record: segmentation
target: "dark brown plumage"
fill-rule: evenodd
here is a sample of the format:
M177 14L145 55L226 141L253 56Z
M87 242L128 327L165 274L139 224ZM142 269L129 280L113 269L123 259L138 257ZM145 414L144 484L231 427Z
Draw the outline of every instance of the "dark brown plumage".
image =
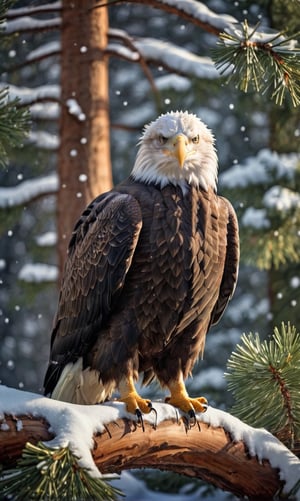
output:
M142 371L146 383L155 375L163 386L169 387L171 393L170 402L186 411L205 410L205 399L190 399L185 390L183 380L190 374L196 360L203 352L207 330L219 320L235 288L239 260L238 229L235 214L229 202L215 193L214 184L205 181L213 179L210 175L197 183L188 171L195 168L187 163L187 180L163 182L161 170L157 170L157 179L144 180L139 154L132 175L109 192L96 198L83 213L75 228L70 242L68 254L51 341L51 356L45 380L45 392L59 399L81 403L96 403L109 397L115 388L119 388L122 399L130 412L148 412L151 405L135 392L133 382ZM205 137L203 147L213 148L213 141L208 130L195 116L181 113L163 115L146 130L142 143L156 141L154 125L158 122L157 138L162 134L159 121L166 117L167 122L163 124L163 138L156 143L169 162L170 151L165 145L171 136L173 142L170 148L175 150L172 160L179 173L186 167L178 165L181 161L177 136L185 134L188 140L185 145L188 155L197 157L193 139L198 136L192 128L192 135L185 122L192 116L194 129L199 122L211 139L210 143ZM170 120L173 126L177 124L177 130L169 132ZM214 157L210 150L212 169Z

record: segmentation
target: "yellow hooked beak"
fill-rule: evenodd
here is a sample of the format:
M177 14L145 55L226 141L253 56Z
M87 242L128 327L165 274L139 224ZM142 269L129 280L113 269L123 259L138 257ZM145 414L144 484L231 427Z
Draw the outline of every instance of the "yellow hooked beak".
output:
M174 154L175 158L177 158L180 168L182 168L184 164L186 157L187 153L186 142L186 136L182 134L178 134L172 138L172 142L174 149Z

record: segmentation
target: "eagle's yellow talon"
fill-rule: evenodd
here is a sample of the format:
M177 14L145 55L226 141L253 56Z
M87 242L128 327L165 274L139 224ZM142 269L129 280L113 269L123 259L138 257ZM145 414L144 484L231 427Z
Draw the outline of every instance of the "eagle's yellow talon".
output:
M179 380L176 380L169 384L169 387L171 392L171 396L166 398L165 401L170 404L180 409L185 413L189 414L190 412L195 413L202 412L206 412L208 403L205 397L191 398L186 391L185 386L182 379L180 377Z
M121 381L119 386L120 394L120 400L126 404L126 408L128 412L139 416L139 410L143 414L151 413L152 408L152 404L150 400L142 398L135 389L133 379L130 375L129 377L124 377Z
M204 397L201 397L197 398L190 398L190 401L194 408L196 412L206 412L208 404L208 402L206 398Z
M168 397L164 400L168 403L178 408L183 411L183 412L188 413L191 411L200 412L206 412L208 403L206 399L204 397L194 398L187 397L183 398L181 395L179 398L173 397Z
M142 414L150 413L152 409L152 405L150 400L144 399L139 396L135 391L134 393L122 398L120 398L120 401L124 402L126 404L126 408L128 412L133 414L137 414L137 411L140 410Z

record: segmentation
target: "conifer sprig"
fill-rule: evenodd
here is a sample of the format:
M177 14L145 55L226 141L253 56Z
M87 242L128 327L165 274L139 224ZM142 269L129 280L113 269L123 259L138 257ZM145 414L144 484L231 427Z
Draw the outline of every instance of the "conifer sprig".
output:
M15 0L1 0L0 5L0 32L1 30L1 24L5 21L7 12L9 8L13 7L12 6L15 2Z
M19 101L17 98L10 101L8 98L9 93L8 88L0 89L0 166L6 165L7 159L7 149L10 147L19 146L22 141L26 136L30 125L30 119L29 110L26 108L22 108L18 107Z
M232 412L242 420L256 427L264 427L274 434L284 437L285 444L293 449L296 441L300 440L300 396L299 387L300 365L300 334L294 326L282 324L281 329L275 328L272 339L261 341L258 334L243 335L241 339L242 344L238 345L228 361L226 377L228 381L228 388L232 391L235 401Z
M56 501L59 499L65 499L68 501L83 501L92 499L96 501L111 501L116 499L118 495L122 495L121 491L113 487L105 481L110 479L105 475L105 479L92 477L87 470L79 466L77 459L73 454L68 447L57 449L50 448L41 442L36 445L27 443L17 468L10 471L2 472L2 477L0 480L0 486L2 494L8 499L13 499L16 501L28 501L32 500L43 501Z
M264 93L270 89L272 98L277 104L282 105L286 92L290 95L293 105L296 106L300 104L300 50L295 39L300 33L285 38L282 33L266 35L258 32L259 22L251 31L246 20L240 25L236 26L231 30L220 34L217 46L211 53L216 66L221 74L228 74L227 82L233 81L242 91L247 92L253 87L255 91Z

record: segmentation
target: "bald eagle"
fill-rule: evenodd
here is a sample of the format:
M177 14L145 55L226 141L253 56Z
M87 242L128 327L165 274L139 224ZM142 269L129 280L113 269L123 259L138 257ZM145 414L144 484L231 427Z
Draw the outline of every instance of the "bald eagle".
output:
M134 384L142 372L145 385L155 378L171 393L166 401L190 415L205 411L207 402L204 397L191 398L187 392L184 381L189 376L196 361L203 353L207 332L220 318L234 291L238 273L239 251L238 225L234 210L226 199L216 194L217 172L217 160L212 133L200 119L187 112L172 112L162 115L145 127L131 175L112 190L97 197L84 211L75 227L70 241L51 340L51 355L45 378L45 393L55 399L82 404L93 404L105 401L117 389L128 411L140 417L152 409L152 402L139 396Z

